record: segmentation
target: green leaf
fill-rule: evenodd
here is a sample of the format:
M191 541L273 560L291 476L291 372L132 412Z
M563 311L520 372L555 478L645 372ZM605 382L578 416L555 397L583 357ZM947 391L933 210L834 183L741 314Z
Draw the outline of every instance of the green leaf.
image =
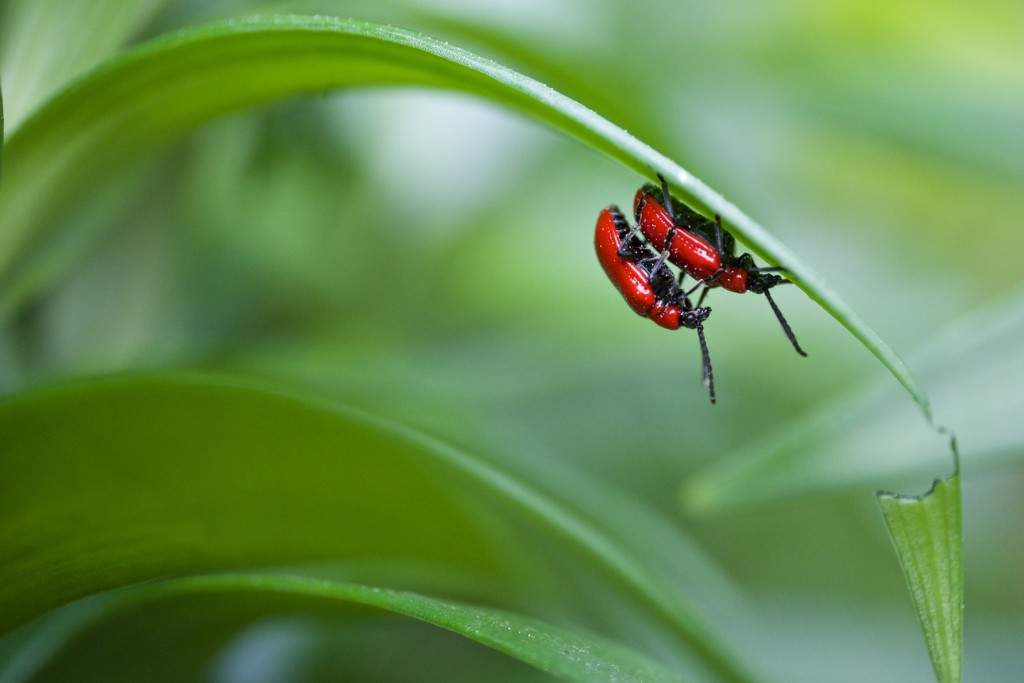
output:
M336 417L287 398L210 383L141 378L87 383L37 392L1 404L0 441L4 446L0 484L0 540L7 559L0 568L0 628L6 628L69 600L150 577L267 563L312 562L378 555L419 562L457 562L466 569L493 575L498 569L478 531L468 524L456 501L430 476L412 465L417 453L391 431L378 429L356 418ZM428 529L445 529L444 535L426 534Z
M42 102L73 78L81 74L112 53L168 0L93 0L87 3L68 3L61 0L9 0L4 8L2 30L0 34L0 65L13 97L10 103L9 126L12 131Z
M937 480L930 491L919 498L883 492L878 493L878 500L892 539L897 551L924 634L932 664L940 683L960 683L962 674L963 576L962 557L961 495L959 467L950 478Z
M482 460L412 430L383 419L243 385L192 378L136 377L93 381L34 392L0 403L0 544L7 558L0 566L0 628L5 630L76 598L154 578L275 565L344 562L355 575L422 581L432 576L431 585L498 586L527 570L548 576L525 549L517 550L518 534L501 527L515 521L581 559L607 585L630 593L635 613L691 647L705 663L729 680L749 680L733 656L682 595L650 570L646 563L584 518ZM555 602L563 591L539 583L534 592L551 591Z
M105 596L100 613L92 615L95 621L73 637L82 638L90 628L102 632L106 623L119 613L134 609L153 609L154 603L199 597L207 601L216 600L236 607L248 605L246 621L253 621L270 611L287 614L303 614L311 611L337 613L341 603L352 603L377 608L422 621L458 634L517 659L563 680L580 681L682 681L682 677L654 661L629 649L591 634L556 626L536 619L502 610L432 598L421 594L288 574L239 574L188 577L140 586ZM32 668L37 671L44 662L37 661Z
M3 153L5 145L5 122L2 81L0 81L0 180L2 180L3 160Z
M905 387L926 415L931 415L927 399L900 359L811 269L744 213L680 166L580 104L527 77L484 58L420 34L370 23L317 17L280 16L209 25L150 42L108 62L55 97L22 126L10 139L8 177L0 193L0 313L8 314L28 291L16 284L19 277L32 277L34 259L46 258L46 234L59 210L116 167L222 113L271 101L287 94L361 85L400 84L443 88L468 92L511 107L563 131L651 179L659 171L676 187L709 212L719 213L738 237L771 263L785 264L790 278L865 345Z

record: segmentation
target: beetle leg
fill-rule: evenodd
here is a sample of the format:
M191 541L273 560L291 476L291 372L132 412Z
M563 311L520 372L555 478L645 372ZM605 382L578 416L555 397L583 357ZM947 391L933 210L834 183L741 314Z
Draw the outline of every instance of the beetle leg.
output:
M721 224L720 215L716 213L715 216L715 221L716 243L719 255L724 261L724 246L723 229Z
M672 220L675 224L676 219L671 196L666 179L659 172L657 176L659 179L663 193L663 200L662 204Z
M621 241L617 254L621 257L626 257L629 253L628 246L633 239L640 227L639 224L632 227L628 233L624 237Z

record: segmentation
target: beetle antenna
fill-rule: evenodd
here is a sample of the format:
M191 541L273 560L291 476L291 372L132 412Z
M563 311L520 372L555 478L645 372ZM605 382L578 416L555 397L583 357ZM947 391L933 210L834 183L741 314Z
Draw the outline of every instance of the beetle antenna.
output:
M792 330L771 295L769 289L765 289L764 294L781 325L786 335L797 352L802 356L807 357L807 353L800 347Z
M702 353L702 365L703 383L709 388L710 402L716 404L716 396L714 383L713 372L702 324L699 320L696 324L696 329Z

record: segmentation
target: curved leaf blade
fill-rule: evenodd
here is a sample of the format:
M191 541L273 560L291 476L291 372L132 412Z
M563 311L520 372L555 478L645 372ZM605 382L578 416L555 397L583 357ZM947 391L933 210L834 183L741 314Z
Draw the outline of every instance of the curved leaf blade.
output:
M323 607L341 601L374 607L419 620L456 633L567 681L682 681L682 677L643 655L601 638L507 611L439 599L416 593L292 575L268 574L241 574L188 577L127 590L122 602L135 603L184 595L207 594L226 596L237 594L269 594L314 599Z
M922 497L911 497L881 491L877 498L892 540L897 552L923 632L936 677L942 683L959 683L962 679L963 595L962 526L960 477L958 469L951 477L936 481L931 490Z
M284 95L366 84L407 84L461 90L518 109L565 132L649 178L662 172L676 187L711 212L719 213L739 238L772 263L785 265L791 279L865 345L907 390L929 418L928 400L898 356L804 263L743 212L677 164L582 105L529 78L477 55L416 33L371 23L318 17L281 16L215 24L159 39L115 58L54 98L11 137L12 176L0 191L0 311L8 312L26 292L16 282L26 252L45 249L45 231L56 207L64 206L111 167L173 138L216 115L273 100Z
M154 577L267 564L333 561L377 556L416 562L461 565L465 570L494 575L498 569L484 539L436 478L416 465L417 450L399 436L351 416L335 416L284 396L212 382L140 378L92 382L35 392L0 404L0 469L0 545L4 550L0 571L0 628L7 628L69 600Z
M487 540L475 523L473 501L530 522L586 557L598 572L637 597L638 609L657 620L728 680L750 680L735 658L680 593L590 522L487 463L415 431L380 418L305 401L249 386L196 378L138 377L98 380L35 392L0 403L0 545L6 552L0 567L0 627L5 629L78 597L154 578L260 566L381 559L390 562L458 568L458 573L498 580L515 568L497 560L495 546L502 539Z
M30 114L33 108L71 79L110 55L168 0L94 0L88 3L68 3L57 0L10 0L4 8L4 21L0 31L0 65L15 98L10 102L9 125L12 131ZM61 49L52 49L57 44Z

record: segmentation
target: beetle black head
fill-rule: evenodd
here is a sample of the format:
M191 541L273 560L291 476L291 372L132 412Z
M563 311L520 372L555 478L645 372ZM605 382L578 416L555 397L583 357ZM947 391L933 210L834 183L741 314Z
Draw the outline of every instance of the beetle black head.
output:
M745 253L731 261L730 265L746 271L747 275L747 281L746 286L747 290L758 294L762 294L787 280L775 273L780 269L775 267L764 268L758 267L749 253Z
M680 326L691 329L695 329L707 320L711 312L710 307L700 307L682 311L680 315Z
M747 289L752 292L759 294L764 294L770 289L782 283L785 279L780 276L772 273L763 273L755 271L748 271Z

